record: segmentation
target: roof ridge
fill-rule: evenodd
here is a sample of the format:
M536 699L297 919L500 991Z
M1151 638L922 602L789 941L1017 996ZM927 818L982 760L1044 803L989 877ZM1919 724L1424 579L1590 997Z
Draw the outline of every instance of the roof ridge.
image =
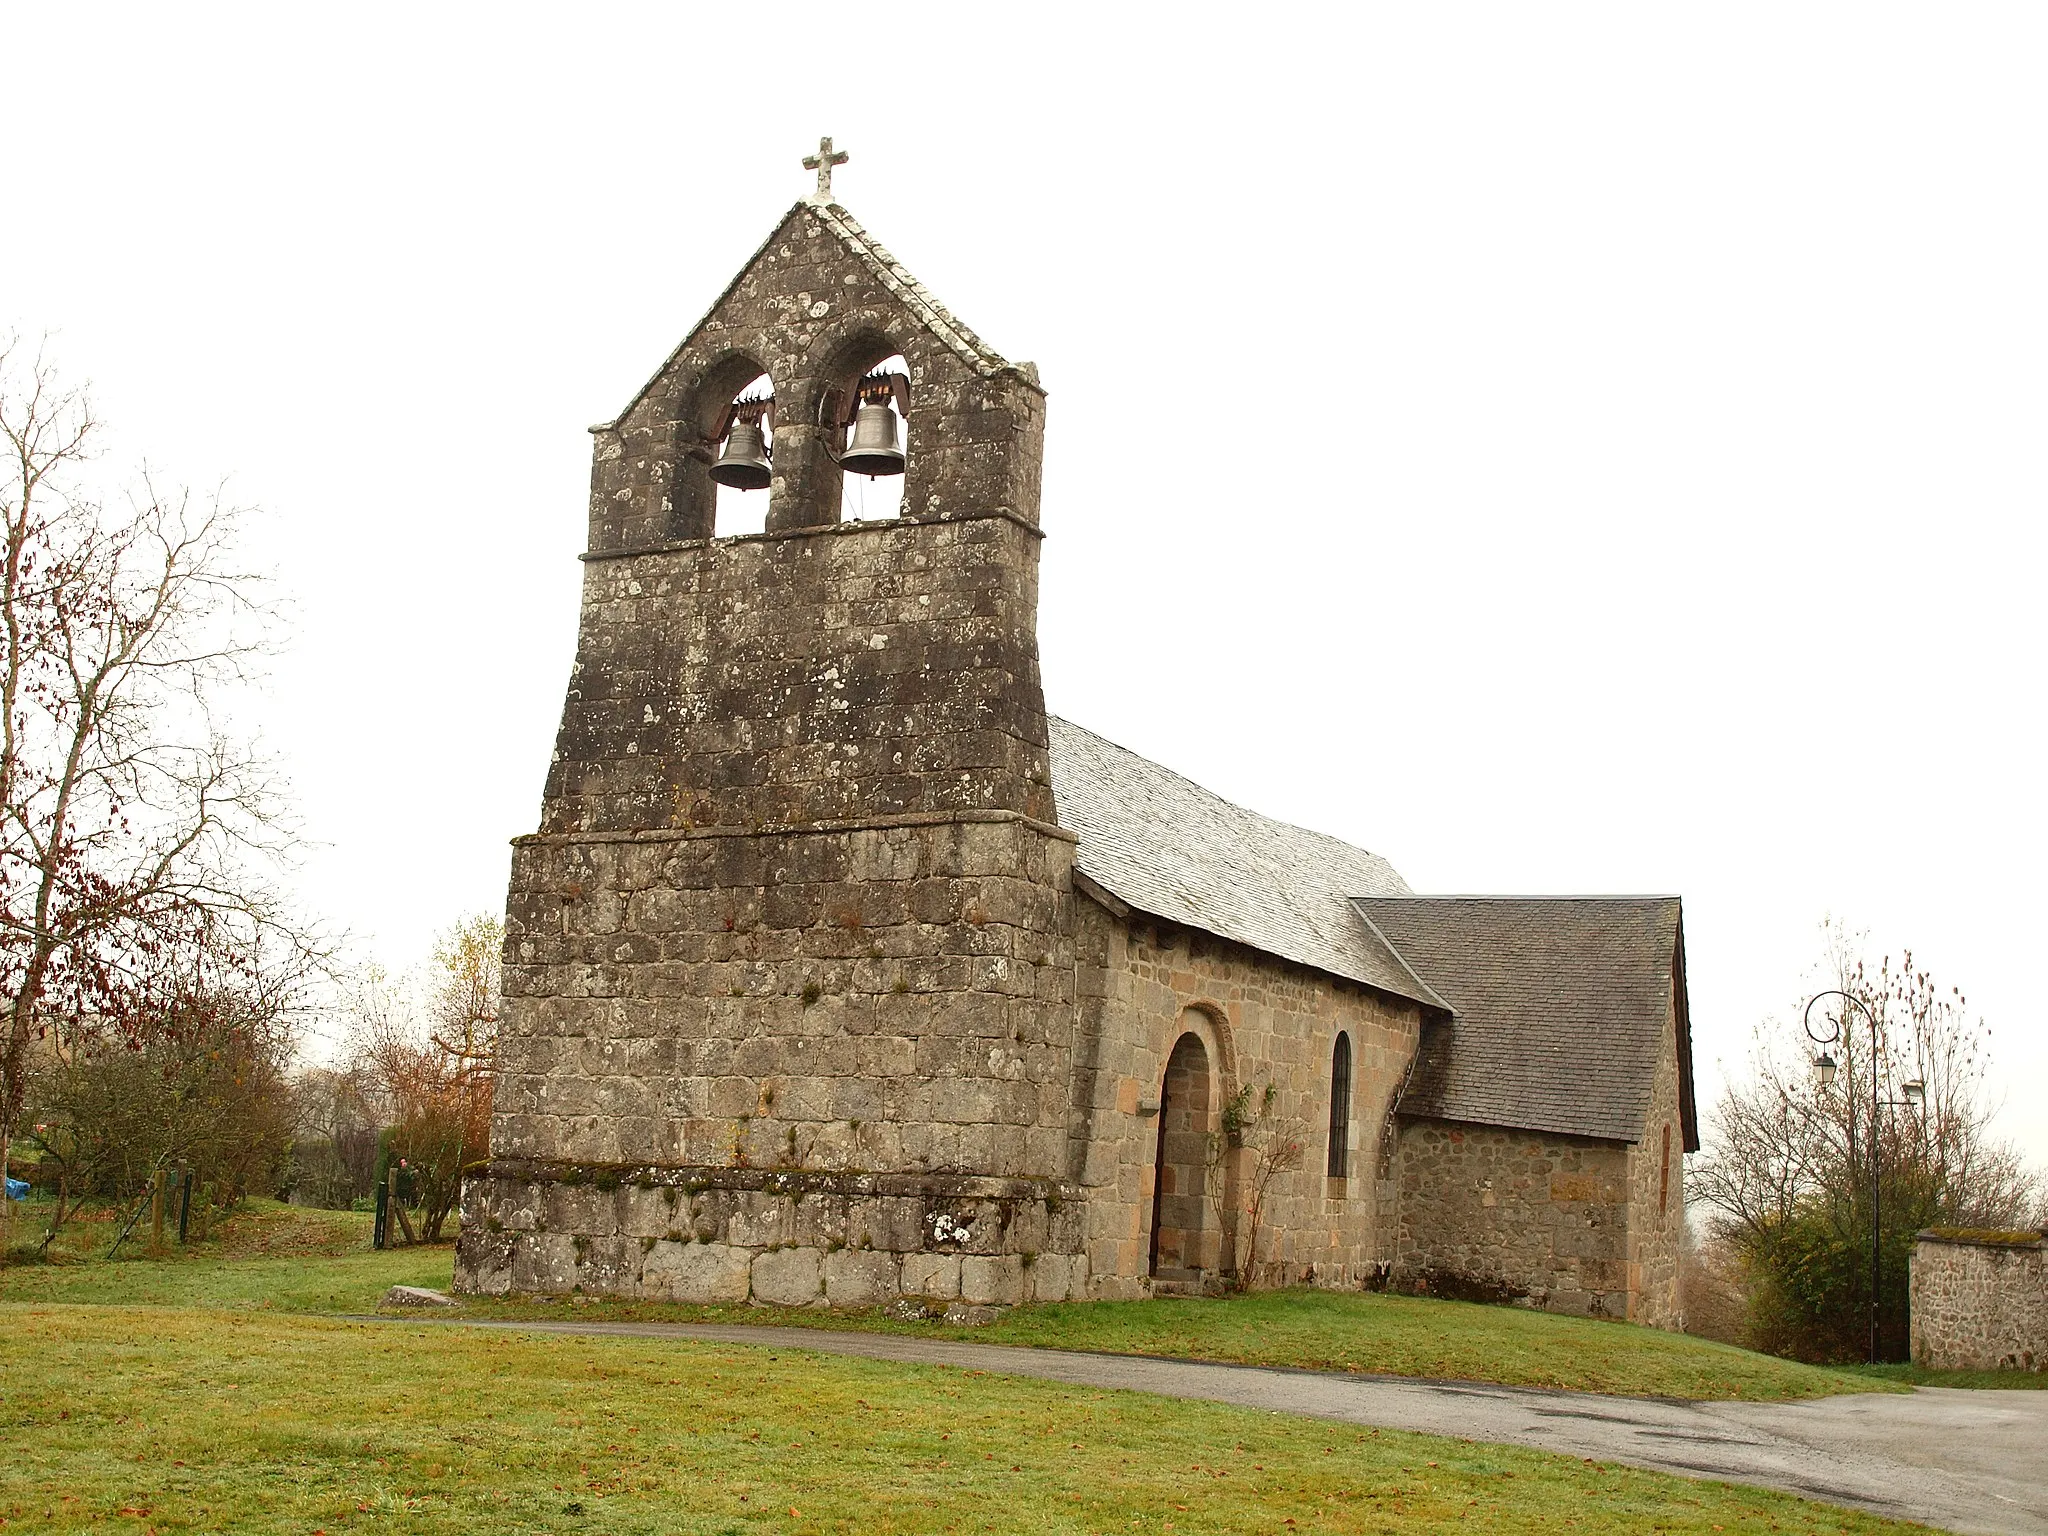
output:
M1132 910L1194 929L1433 1008L1445 1007L1345 895L1349 890L1406 890L1405 882L1385 858L1332 836L1269 818L1229 800L1146 757L1055 715L1048 717L1049 755L1058 821L1078 836L1075 868Z
M836 201L825 205L801 198L777 220L704 312L617 414L590 429L599 432L616 427L648 394L734 292L796 213L806 213L813 217L876 276L877 280L946 346L983 376L1008 370L1040 389L1028 365L1011 364L948 310L918 279L867 233L850 211Z
M892 255L876 241L842 203L809 203L803 205L874 271L883 284L936 335L979 372L986 374L1017 368L956 317Z
M1335 834L1266 814L1232 800L1167 766L1063 717L1048 713L1048 719L1083 733L1111 748L1173 777L1219 805L1272 826L1280 827L1332 842L1388 864L1386 856ZM1403 899L1395 897L1381 897L1376 899Z
M800 199L774 223L767 234L741 264L696 322L690 326L662 362L620 410L608 421L595 424L588 430L595 432L613 429L643 400L737 288L795 213L809 207Z
M1365 896L1352 899L1366 901L1458 901L1481 902L1590 901L1617 901L1644 902L1683 901L1681 894L1652 892L1636 893L1541 893L1525 894L1503 893L1411 893L1395 896Z

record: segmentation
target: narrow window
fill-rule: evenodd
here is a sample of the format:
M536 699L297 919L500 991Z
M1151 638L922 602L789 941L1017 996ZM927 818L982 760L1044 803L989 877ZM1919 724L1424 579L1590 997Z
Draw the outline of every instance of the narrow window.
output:
M1348 1033L1340 1032L1336 1038L1333 1054L1329 1117L1327 1175L1332 1178L1346 1178L1348 1166L1348 1135L1352 1078L1351 1049Z
M1663 1128L1662 1143L1662 1167L1660 1177L1660 1216L1668 1211L1668 1198L1670 1166L1671 1126L1667 1123Z

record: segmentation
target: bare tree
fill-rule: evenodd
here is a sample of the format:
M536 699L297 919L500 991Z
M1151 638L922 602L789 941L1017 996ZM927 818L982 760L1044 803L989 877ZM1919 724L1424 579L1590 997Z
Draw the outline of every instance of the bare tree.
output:
M459 1103L457 1118L461 1131L455 1154L454 1201L459 1204L461 1171L472 1161L487 1156L490 1121L494 1100L496 1040L501 996L504 933L502 919L492 914L474 914L461 920L444 934L435 948L436 981L433 1006L436 1028L432 1038L450 1064ZM441 1222L432 1223L437 1234Z
M420 1004L417 991L371 972L357 990L353 1048L388 1103L392 1119L389 1153L403 1164L422 1209L422 1238L434 1242L459 1199L463 1169L488 1155L503 935L498 918L474 915L453 925L439 940Z
M255 978L258 949L277 942L300 945L266 870L291 846L267 762L228 730L222 703L265 651L272 620L260 583L234 557L240 511L220 498L160 492L144 472L134 493L106 501L92 491L88 468L99 428L84 391L65 387L45 359L8 340L0 348L0 796L0 1152L17 1133L32 1046L65 1054L83 1029L141 1039L156 977L180 954L200 954L230 992Z
M1906 1255L1913 1232L1927 1226L2010 1227L2037 1211L2042 1184L2013 1148L1992 1135L1987 1025L1970 1015L1959 989L1943 989L1907 954L1870 968L1839 929L1831 929L1828 984L1857 999L1829 1053L1836 1064L1832 1083L1814 1069L1816 1050L1797 1023L1758 1029L1749 1078L1730 1084L1715 1112L1704 1152L1688 1171L1689 1194L1712 1211L1712 1234L1738 1257L1749 1296L1751 1340L1764 1347L1817 1358L1860 1358L1871 1307L1869 1271L1873 1173L1882 1189L1880 1326L1888 1353L1904 1351ZM1908 1081L1925 1084L1920 1106L1905 1105ZM1873 1077L1882 1112L1872 1120Z
M383 1097L366 1065L359 1062L304 1067L294 1079L294 1116L296 1132L293 1169L293 1199L341 1210L372 1193L380 1131L385 1122Z

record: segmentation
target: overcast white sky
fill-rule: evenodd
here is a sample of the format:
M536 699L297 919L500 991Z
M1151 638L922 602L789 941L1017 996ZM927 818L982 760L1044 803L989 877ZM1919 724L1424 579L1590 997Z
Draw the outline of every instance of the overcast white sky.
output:
M1050 392L1041 645L1050 707L1239 801L1383 851L1419 891L1682 893L1704 1107L1761 1017L1795 1010L1829 913L1915 952L1991 1019L2008 1131L2048 1162L2048 986L2042 974L2044 405L2048 405L2048 12L2036 6L847 7L8 7L0 16L11 137L0 324L38 334L94 389L118 451L264 507L259 543L299 610L266 723L322 850L305 870L306 902L403 966L455 915L500 904L510 836L531 829L571 654L591 424L619 410L810 180L796 162L826 132L852 153L836 185L865 225L999 351L1038 363Z

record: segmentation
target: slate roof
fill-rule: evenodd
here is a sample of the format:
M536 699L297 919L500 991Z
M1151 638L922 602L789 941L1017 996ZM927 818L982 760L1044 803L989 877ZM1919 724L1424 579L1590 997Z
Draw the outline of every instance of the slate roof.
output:
M1456 1017L1426 1025L1421 1051L1397 1107L1404 1114L1635 1142L1642 1138L1655 1071L1671 1016L1674 972L1677 978L1681 1118L1686 1150L1697 1150L1685 995L1680 900L1675 897L1559 897L1545 898L1366 896L1354 903L1384 938L1448 1002Z
M1336 838L1271 819L1236 805L1161 766L1058 717L1049 718L1052 778L1059 823L1079 836L1076 869L1131 908L1436 1007L1445 1005L1346 899L1358 895L1403 895L1410 888L1385 859Z
M1677 976L1681 1120L1686 1150L1697 1150L1678 897L1435 897L1414 895L1386 859L1336 838L1259 815L1068 721L1049 718L1053 786L1060 824L1077 834L1076 871L1127 907L1423 1003L1427 1011L1421 1047L1397 1107L1404 1114L1629 1142L1641 1139Z

